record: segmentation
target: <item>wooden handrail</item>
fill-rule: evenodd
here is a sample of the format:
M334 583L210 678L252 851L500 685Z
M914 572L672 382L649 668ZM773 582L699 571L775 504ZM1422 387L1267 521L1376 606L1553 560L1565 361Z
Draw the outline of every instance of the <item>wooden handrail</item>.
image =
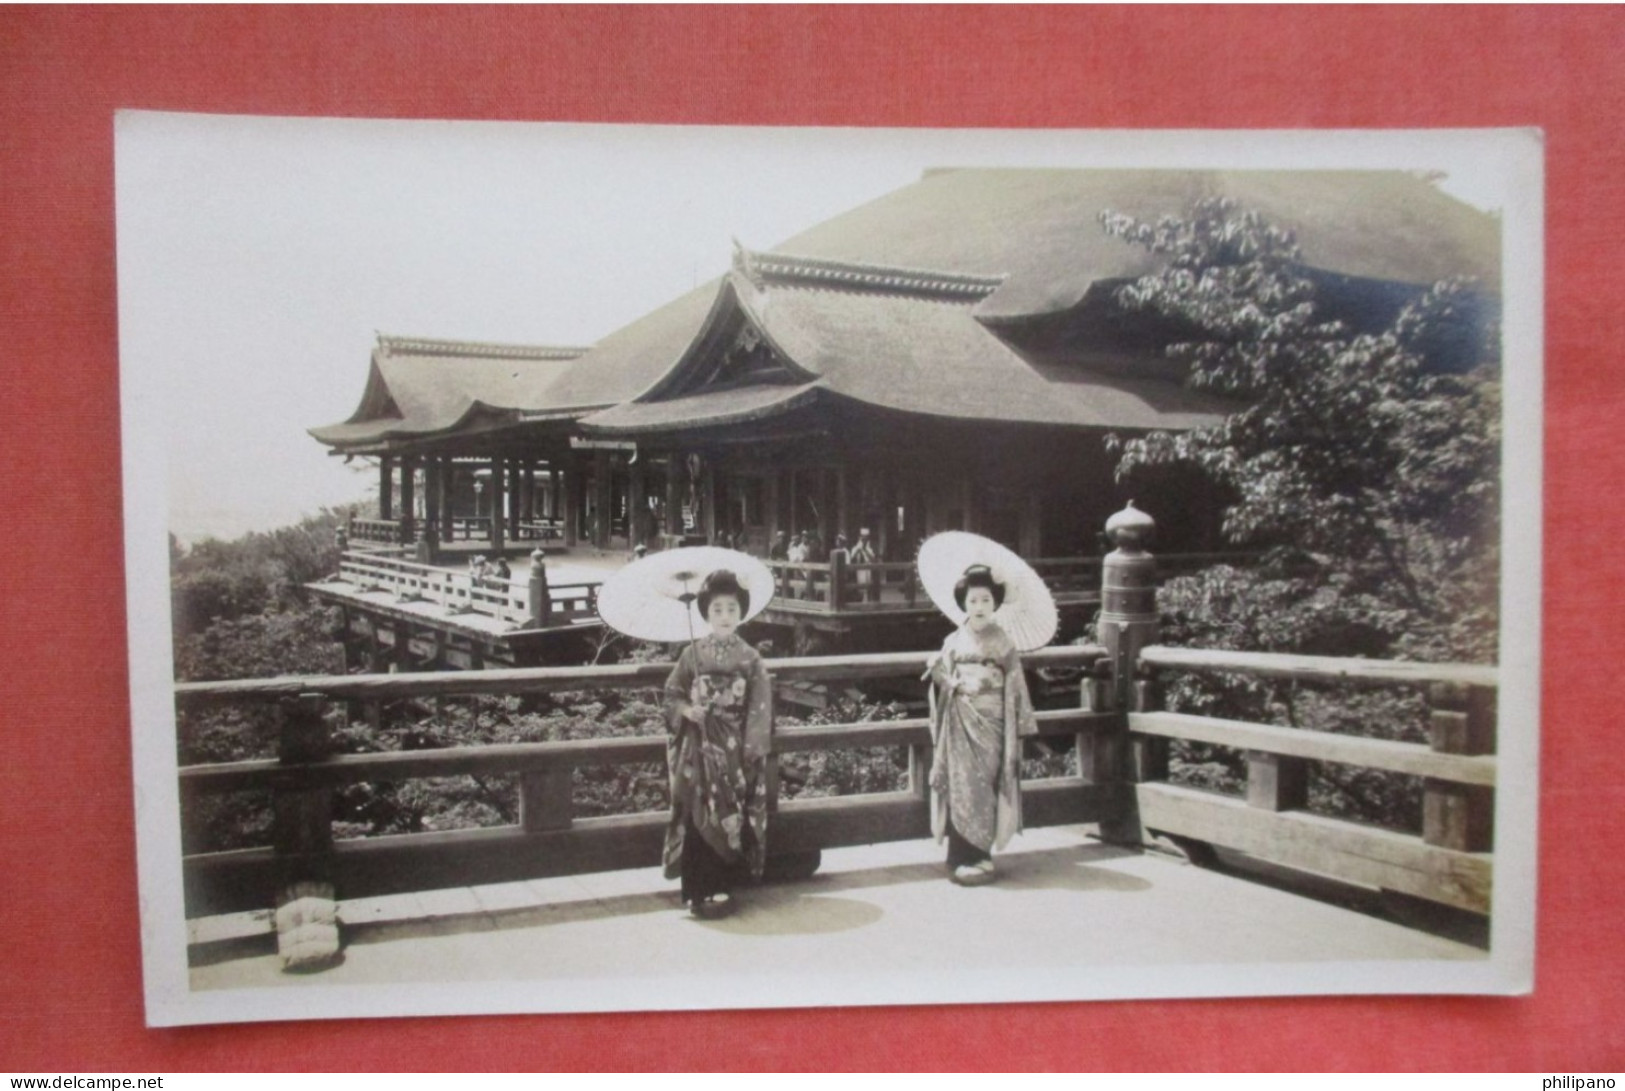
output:
M174 686L178 705L215 701L270 701L302 695L318 695L340 699L392 699L409 697L560 692L575 689L613 689L661 687L674 666L671 662L567 667L551 667L474 671L448 671L401 674L305 676L184 683ZM767 660L767 668L776 680L787 681L855 680L920 675L931 653L914 652L776 659ZM1089 666L1105 653L1095 644L1040 649L1023 655L1024 664L1033 667Z
M458 776L506 774L584 766L664 762L666 756L665 734L338 755L317 763L289 764L270 759L182 767L179 774L183 790L212 794L265 788L295 780L306 786ZM778 728L774 735L772 753L779 754L839 749L930 745L929 723L919 718ZM1038 711L1039 733L1044 736L1069 736L1122 725L1119 715L1067 709Z
M1498 685L1498 669L1494 666L1454 663L1432 663L1198 649L1151 645L1140 650L1140 662L1150 667L1196 671L1219 671L1315 682L1344 682L1369 685L1428 684L1436 683L1491 687Z
M1128 728L1134 734L1187 740L1294 757L1354 765L1464 784L1488 786L1495 784L1496 760L1491 756L1471 756L1443 753L1424 745L1311 730L1166 712L1129 713Z

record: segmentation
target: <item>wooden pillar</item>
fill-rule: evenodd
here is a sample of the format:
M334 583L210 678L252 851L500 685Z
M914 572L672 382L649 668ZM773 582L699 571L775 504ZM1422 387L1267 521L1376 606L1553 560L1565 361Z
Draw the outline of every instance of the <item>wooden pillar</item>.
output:
M518 540L520 535L520 523L525 517L523 508L524 484L522 460L516 458L508 460L509 487L509 533L508 537L510 541Z
M1465 852L1489 852L1493 845L1493 790L1487 785L1468 785L1429 778L1424 781L1423 812L1423 839L1428 844ZM1495 753L1496 713L1496 692L1493 688L1438 686L1432 694L1433 709L1430 720L1430 746L1440 753L1479 755Z
M552 520L558 519L561 505L560 500L560 472L554 461L550 458L548 468L548 479L547 490L544 500L544 514L547 519Z
M394 459L388 456L381 456L379 462L380 477L379 486L379 517L385 521L393 518L394 503L393 492L393 479Z
M634 549L641 544L645 544L649 536L649 513L647 501L647 462L641 459L629 468L628 503L628 524L629 546Z
M716 543L718 530L717 495L717 485L715 468L711 459L707 457L702 472L701 488L703 525L703 533L708 543Z
M1023 494L1019 515L1018 554L1030 560L1045 556L1044 550L1048 544L1042 540L1042 501L1040 497L1041 485L1036 483ZM1070 543L1064 548L1056 549L1057 555L1069 556L1081 553L1094 554L1094 549L1084 549L1076 543Z
M401 459L401 485L400 540L402 544L411 544L415 539L415 521L416 479L418 460L415 456L406 456Z
M682 535L684 531L681 512L682 496L683 463L680 454L673 450L667 461L667 470L665 500L666 524L664 532L669 535Z
M787 474L787 488L789 507L788 531L792 538L799 532L804 529L800 524L800 513L798 501L798 473L794 470L789 470Z
M846 565L848 554L846 550L832 550L829 555L829 577L830 581L829 598L831 609L838 613L842 607L846 581L848 577Z
M437 503L440 517L439 537L441 541L451 541L454 535L451 530L452 517L455 513L454 508L456 469L455 459L450 456L446 456L438 460L439 466L436 491L438 495Z
M522 464L523 483L522 488L522 509L521 516L523 520L534 522L538 516L536 503L535 461L526 459Z
M612 462L610 450L601 449L594 452L593 461L593 486L594 508L592 533L593 543L599 549L609 548L613 511Z
M493 553L500 553L505 545L504 525L504 514L506 503L505 477L503 460L493 457L490 461L490 501L489 505L490 519L490 548Z
M783 472L775 470L766 475L764 490L764 502L766 509L766 527L769 553L783 524L780 509L780 478Z
M582 467L584 460L573 452L567 458L564 474L564 537L567 548L576 546L581 536L581 518L585 501L585 493Z
M442 531L440 524L444 492L443 488L444 460L437 457L429 457L424 464L425 510L425 536L434 535L437 539Z
M308 786L295 782L273 788L273 849L276 857L277 887L275 922L279 955L284 970L309 971L331 964L339 956L340 944L332 869L332 787L324 785ZM278 703L278 762L289 767L327 760L332 749L319 698L289 698Z

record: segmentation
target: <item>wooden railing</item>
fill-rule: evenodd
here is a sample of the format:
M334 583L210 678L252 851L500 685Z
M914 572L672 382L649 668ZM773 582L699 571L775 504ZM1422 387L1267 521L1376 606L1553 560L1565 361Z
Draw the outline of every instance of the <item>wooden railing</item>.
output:
M483 614L518 628L567 624L595 618L598 583L543 585L544 598L538 603L536 580L524 581L486 579L477 582L467 571L442 568L368 552L349 551L342 554L338 578L362 591L380 591L394 595L398 602L427 602L438 606L446 615Z
M349 520L347 524L347 532L350 542L366 542L397 545L402 541L402 524L401 520L364 518L357 517Z
M211 703L274 702L279 712L279 759L181 768L182 803L203 794L268 789L273 801L273 843L270 847L185 856L183 864L187 911L190 916L270 906L283 885L303 877L332 882L341 898L650 866L658 862L666 812L577 819L572 812L571 773L578 766L664 762L664 734L335 756L323 712L324 702L662 686L671 664L631 664L615 666L288 678L177 685L177 702L188 709ZM931 763L930 728L923 718L782 728L776 732L769 768L770 851L776 855L930 836L926 778ZM517 774L520 822L513 826L344 840L331 836L332 792L342 784L488 774ZM778 801L778 756L794 752L891 746L909 748L909 779L906 791ZM1068 776L1024 783L1024 815L1027 826L1097 822L1123 807L1124 785ZM779 681L857 681L922 675L927 653L769 660L769 672ZM1078 736L1080 744L1103 730L1122 732L1122 715L1077 708L1039 712L1040 734ZM1024 657L1027 667L1091 667L1103 650L1093 646L1044 649Z
M768 561L776 581L775 606L788 610L839 613L868 613L932 608L920 583L914 562L855 564L836 553L828 563ZM1053 594L1063 601L1089 602L1098 600L1103 558L1098 556L1040 558L1029 561ZM1257 554L1242 552L1171 554L1157 558L1165 571L1176 574L1219 563L1248 563L1257 559Z
M436 523L436 535L441 542L451 542L461 540L489 540L491 536L491 518L484 516L442 516Z
M1211 651L1152 645L1138 652L1139 681L1127 721L1133 745L1132 763L1138 822L1146 829L1207 845L1228 847L1279 864L1487 914L1490 901L1497 670L1493 667ZM1427 687L1432 705L1429 745L1155 710L1155 674L1172 671L1210 672L1346 685ZM1326 762L1423 778L1422 829L1414 834L1306 813L1311 762ZM1246 798L1234 798L1168 783L1170 739L1234 748L1246 753Z
M1292 868L1486 914L1491 906L1496 667L1177 649L1157 644L1156 561L1140 546L1150 519L1130 510L1107 525L1118 548L1100 561L1098 646L1043 649L1023 656L1026 667L1083 668L1079 707L1039 713L1043 734L1077 736L1078 775L1024 785L1026 824L1097 822L1105 839L1138 845L1167 835L1202 863L1220 846ZM264 906L289 880L313 875L334 881L343 897L651 865L658 859L663 813L575 819L569 774L580 765L662 761L661 735L333 757L321 702L660 686L669 664L230 681L177 686L178 703L276 701L280 712L279 760L182 769L183 794L269 789L275 808L273 846L185 858L189 913ZM1173 671L1220 672L1320 684L1423 687L1431 700L1429 745L1182 714L1158 708L1158 675ZM908 791L777 802L777 758L770 764L774 852L786 853L926 836L930 736L925 720L913 719L784 729L774 752L905 745L910 754ZM340 783L506 772L519 776L520 822L511 827L333 842L330 795ZM1422 829L1405 833L1309 812L1309 778L1316 761L1422 778ZM772 660L767 667L779 683L919 678L927 652ZM1232 797L1169 782L1173 740L1235 748L1246 754L1246 796ZM425 597L462 575L402 562L347 557L354 579L387 570L397 582L419 569ZM825 578L839 609L849 574L839 561L828 565L776 563L781 579ZM862 566L882 581L913 577L910 565Z

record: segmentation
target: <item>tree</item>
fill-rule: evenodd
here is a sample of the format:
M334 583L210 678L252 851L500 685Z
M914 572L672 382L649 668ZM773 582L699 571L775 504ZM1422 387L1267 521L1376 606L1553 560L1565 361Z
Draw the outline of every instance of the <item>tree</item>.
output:
M1215 426L1114 440L1120 480L1157 467L1194 466L1226 497L1222 532L1235 544L1265 548L1263 564L1244 568L1221 566L1165 583L1159 598L1165 641L1218 648L1446 660L1495 660L1498 610L1500 424L1498 342L1484 297L1466 280L1440 282L1373 318L1369 308L1349 307L1348 285L1307 268L1292 234L1222 198L1195 203L1188 215L1147 223L1107 212L1104 229L1165 258L1164 268L1118 289L1116 300L1125 310L1155 317L1174 333L1166 352L1186 365L1188 385L1235 400L1236 410ZM1170 708L1210 715L1415 741L1425 740L1426 702L1419 693L1318 690L1250 676L1176 676L1165 695ZM1420 819L1420 786L1414 779L1316 764L1310 787L1310 809L1401 828L1415 828ZM1233 793L1246 777L1236 752L1186 743L1174 747L1174 779Z
M1167 353L1187 366L1190 386L1237 400L1237 410L1212 427L1118 441L1120 479L1154 466L1194 465L1231 499L1224 514L1223 533L1235 544L1273 547L1272 564L1249 575L1228 573L1180 590L1193 622L1205 595L1236 602L1237 579L1271 608L1247 627L1225 626L1229 644L1270 649L1494 660L1498 568L1500 416L1497 344L1482 296L1464 279L1435 284L1383 320L1358 330L1328 306L1328 280L1306 267L1292 234L1223 198L1196 202L1188 216L1148 223L1108 212L1101 217L1105 230L1164 257L1164 269L1120 288L1116 300L1128 311L1153 313L1178 332Z

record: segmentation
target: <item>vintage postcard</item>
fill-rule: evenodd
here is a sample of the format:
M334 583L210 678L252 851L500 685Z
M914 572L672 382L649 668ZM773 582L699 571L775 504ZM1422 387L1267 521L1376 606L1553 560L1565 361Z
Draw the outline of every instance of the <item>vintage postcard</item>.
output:
M148 1021L155 1025L321 1017L1336 993L1516 993L1532 988L1538 756L1543 150L1535 131L1173 133L748 129L255 118L124 112L116 120L118 268L134 752Z

